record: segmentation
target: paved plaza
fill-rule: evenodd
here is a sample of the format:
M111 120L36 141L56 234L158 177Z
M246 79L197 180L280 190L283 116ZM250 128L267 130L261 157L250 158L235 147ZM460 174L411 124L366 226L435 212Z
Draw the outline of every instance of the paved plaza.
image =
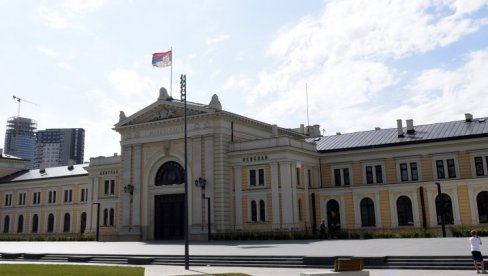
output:
M335 256L370 257L393 256L470 256L470 248L467 238L433 238L429 239L382 239L360 240L333 240L269 241L191 242L189 248L190 255L247 255L292 256ZM0 242L0 253L93 254L153 255L184 255L184 242ZM324 271L324 269L264 268L232 267L194 267L190 265L190 269L185 271L184 266L145 265L147 275L195 275L209 273L236 272L247 273L251 275L300 275L300 272L313 271ZM474 275L476 271L438 270L370 270L370 276L399 276L415 274L420 275ZM488 256L486 246L482 250L483 255Z

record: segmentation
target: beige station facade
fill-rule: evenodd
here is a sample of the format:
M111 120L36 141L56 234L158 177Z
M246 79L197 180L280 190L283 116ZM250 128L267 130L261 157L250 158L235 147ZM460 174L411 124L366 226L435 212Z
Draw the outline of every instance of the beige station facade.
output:
M207 212L210 206L211 233L312 231L323 220L332 228L358 232L379 230L426 229L439 230L440 209L444 210L447 226L478 227L488 224L488 124L484 118L473 118L469 113L458 121L416 126L408 119L406 128L400 120L396 129L382 129L353 133L322 136L318 125L293 129L282 128L223 110L215 94L208 105L187 103L187 139L188 211L190 240L205 239L209 220ZM185 170L184 103L170 97L162 87L156 101L128 117L122 111L113 129L120 134L121 155L91 158L88 164L31 170L24 170L26 161L2 154L0 158L0 236L74 236L84 233L94 234L99 224L100 240L176 240L184 238L184 174ZM437 182L441 188L444 202L441 208Z

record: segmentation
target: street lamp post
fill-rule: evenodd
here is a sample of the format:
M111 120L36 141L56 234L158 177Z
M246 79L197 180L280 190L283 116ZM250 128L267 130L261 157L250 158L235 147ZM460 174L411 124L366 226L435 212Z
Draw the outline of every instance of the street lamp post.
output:
M209 197L205 197L203 198L207 199L207 207L208 205L207 212L207 216L208 220L207 224L208 230L207 228L208 241L212 240L211 239L211 200L210 202L211 198Z
M441 191L440 183L436 182L438 192L439 202L439 209L441 220L441 224L443 237L446 237L445 221L444 206L444 197Z
M189 271L189 229L188 225L189 221L188 214L188 171L187 158L188 160L187 151L187 101L186 96L187 98L186 91L186 75L182 74L180 78L181 100L184 104L184 201L184 231L185 247L184 245L185 251L185 269Z
M208 230L207 228L208 241L212 240L211 239L211 198L209 197L205 197L204 193L202 193L202 198L207 200L207 224ZM207 181L205 178L199 177L199 178L195 180L195 186L200 187L201 187L203 192L205 188Z
M96 224L96 241L99 241L99 223L100 207L100 203L92 203L97 206Z

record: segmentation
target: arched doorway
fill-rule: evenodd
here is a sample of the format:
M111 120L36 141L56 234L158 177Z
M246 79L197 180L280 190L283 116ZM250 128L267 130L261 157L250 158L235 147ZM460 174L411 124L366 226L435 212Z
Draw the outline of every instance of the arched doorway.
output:
M340 229L341 224L340 217L339 203L335 200L332 199L327 202L327 217L328 227L329 231L334 231Z
M454 224L454 219L453 212L452 201L450 196L444 193L442 193L444 203L441 207L441 200L439 196L440 195L437 195L435 201L436 205L436 209L437 221L440 226L441 223L441 209L442 207L443 208L444 216L444 220L445 224Z
M488 193L487 191L483 191L478 194L477 199L478 214L479 218L479 223L487 223L488 221Z
M154 240L180 240L184 238L184 220L185 216L184 211L184 194L166 194L162 195L155 195L154 213L155 217ZM165 186L180 185L184 183L184 169L178 162L170 161L163 164L159 169L156 175L154 185L157 186Z

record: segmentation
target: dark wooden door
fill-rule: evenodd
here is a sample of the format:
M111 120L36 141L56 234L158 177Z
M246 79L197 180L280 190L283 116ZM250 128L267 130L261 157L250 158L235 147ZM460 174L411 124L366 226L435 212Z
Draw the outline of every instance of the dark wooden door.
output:
M180 240L184 239L184 194L172 194L168 195L155 195L155 240Z

